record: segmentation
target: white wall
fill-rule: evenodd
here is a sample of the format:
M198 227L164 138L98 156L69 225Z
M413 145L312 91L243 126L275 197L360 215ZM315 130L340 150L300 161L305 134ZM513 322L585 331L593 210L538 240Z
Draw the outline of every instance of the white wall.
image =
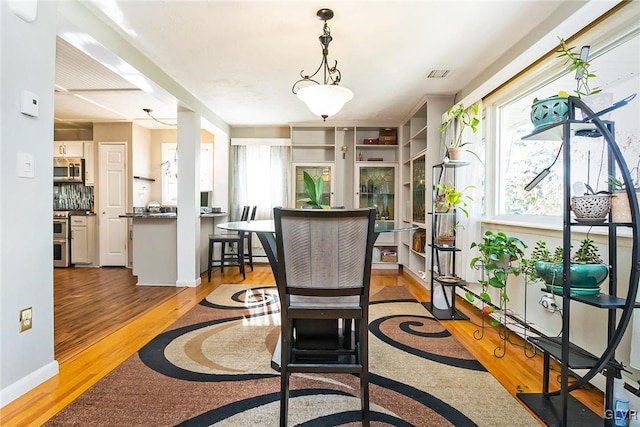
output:
M53 192L52 185L54 73L55 67L56 2L37 2L37 18L31 23L23 21L9 9L8 2L2 1L0 5L0 62L2 66L0 77L1 108L0 113L0 313L0 407L5 405L58 372L58 366L54 358L52 226ZM39 118L29 117L20 113L21 90L33 92L39 96ZM20 178L17 173L18 153L26 153L33 156L34 178ZM19 310L33 307L33 328L19 334Z

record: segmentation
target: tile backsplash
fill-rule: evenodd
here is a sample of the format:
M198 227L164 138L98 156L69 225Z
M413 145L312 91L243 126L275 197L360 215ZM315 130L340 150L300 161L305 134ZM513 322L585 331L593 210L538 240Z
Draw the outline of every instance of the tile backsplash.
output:
M61 184L54 184L53 193L54 200L53 201L54 210L90 210L94 198L93 187L84 185L80 183L59 183Z

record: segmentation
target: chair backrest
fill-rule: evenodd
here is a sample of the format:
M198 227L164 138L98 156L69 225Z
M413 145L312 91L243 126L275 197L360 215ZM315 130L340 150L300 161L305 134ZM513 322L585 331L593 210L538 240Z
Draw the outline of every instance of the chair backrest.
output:
M278 262L278 289L281 295L306 295L313 294L315 290L324 290L322 296L362 295L363 289L367 296L371 274L371 261L374 239L375 211L371 209L339 210L274 208L274 215Z
M247 221L249 216L250 206L244 206L243 209L241 216L240 221Z
M251 214L249 218L250 220L254 220L256 215L257 207L258 206L253 206L251 210Z

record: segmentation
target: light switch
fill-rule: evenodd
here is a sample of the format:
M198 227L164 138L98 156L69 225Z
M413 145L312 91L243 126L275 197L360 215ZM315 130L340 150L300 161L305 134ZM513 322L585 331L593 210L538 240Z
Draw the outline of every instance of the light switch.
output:
M34 158L32 154L28 153L18 153L18 177L30 178L34 178Z
M22 90L21 97L21 113L34 117L38 117L39 111L39 98L37 94L24 90Z

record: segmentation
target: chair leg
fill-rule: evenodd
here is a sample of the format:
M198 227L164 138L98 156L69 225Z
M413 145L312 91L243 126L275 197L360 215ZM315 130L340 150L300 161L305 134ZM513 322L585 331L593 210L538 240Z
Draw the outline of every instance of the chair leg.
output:
M366 427L370 426L369 382L368 351L368 340L367 336L368 332L368 322L362 319L355 319L356 350L358 355L358 361L362 366L362 370L360 373L360 391L361 399L362 425Z
M249 259L248 261L252 271L254 270L253 265L252 246L252 233L249 233L247 241L248 246L247 251Z
M208 267L207 271L208 277L208 281L211 282L211 277L212 267L213 257L214 241L210 239L209 241L208 256Z
M240 238L238 242L238 251L237 253L240 271L243 277L243 280L246 280L245 266L244 263L244 238Z
M370 419L369 396L369 376L368 371L364 370L360 375L360 385L362 420L362 425L366 427L370 426Z
M281 384L280 407L280 427L287 427L288 421L288 410L289 388L289 374L288 370L282 369L281 372Z
M221 243L221 252L220 256L221 262L220 260L221 268L221 272L224 272L225 259L226 255L226 244L223 240Z
M280 338L281 342L281 347L280 372L281 378L280 401L280 427L287 427L288 421L289 380L290 380L289 364L291 361L291 348L293 345L293 325L290 320L281 324L281 334Z

